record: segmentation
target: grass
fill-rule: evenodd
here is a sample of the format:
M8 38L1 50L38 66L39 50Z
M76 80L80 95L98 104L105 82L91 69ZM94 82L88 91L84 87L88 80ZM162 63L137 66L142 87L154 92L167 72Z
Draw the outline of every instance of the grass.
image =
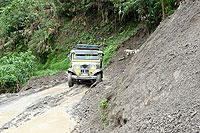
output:
M120 46L120 42L124 41L130 38L135 32L136 31L138 30L139 26L138 26L134 28L129 28L125 30L120 33L115 35L116 36L111 36L108 38L104 38L105 42L103 43L104 42L100 42L100 44L106 44L107 46L108 47L104 48L104 61L103 59L104 68L106 68L110 63L110 58L115 54L116 54L117 51Z
M104 69L105 68L110 64L110 60L120 47L120 43L128 39L137 31L139 26L137 25L134 27L125 27L127 28L121 27L118 32L114 32L110 29L111 25L104 25L103 27L97 26L96 27L92 26L87 29L82 25L78 24L71 23L69 20L66 20L64 25L63 26L60 31L60 35L57 40L55 45L58 50L59 51L54 51L49 55L47 60L45 64L41 64L40 63L38 71L34 73L37 76L41 76L49 74L51 75L54 74L59 71L67 71L67 70L70 66L70 61L67 57L70 51L76 44L80 43L91 44L95 44L100 46L104 52L103 65Z
M107 98L103 98L101 102L99 104L100 110L101 108L101 113L100 118L103 123L104 127L104 128L109 125L108 115L109 113L109 109L110 111L108 104L108 99Z
M55 55L52 55L50 56L45 64L40 64L38 69L39 70L35 72L35 76L40 76L49 75L47 74L53 75L57 73L55 72L63 71L67 71L67 70L70 66L70 61L67 56L65 52L61 52L63 53L59 53L57 57L56 53Z
M35 72L35 76L39 76L52 75L57 74L55 73L59 71L54 70L46 69L44 70L40 70Z

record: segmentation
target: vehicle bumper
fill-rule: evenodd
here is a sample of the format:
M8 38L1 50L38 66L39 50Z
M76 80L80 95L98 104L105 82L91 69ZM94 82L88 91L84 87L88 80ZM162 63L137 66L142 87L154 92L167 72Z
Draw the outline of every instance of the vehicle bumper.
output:
M80 76L72 75L72 79L83 80L88 80L97 79L97 76Z

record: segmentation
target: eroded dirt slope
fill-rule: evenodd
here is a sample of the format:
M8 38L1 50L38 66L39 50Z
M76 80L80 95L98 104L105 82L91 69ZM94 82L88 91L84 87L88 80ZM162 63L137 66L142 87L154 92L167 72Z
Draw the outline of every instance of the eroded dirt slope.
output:
M105 81L99 84L85 95L79 106L78 105L74 114L81 116L80 120L80 124L74 132L91 132L89 133L97 132L120 133L131 132L129 133L138 132L182 132L195 133L200 131L200 0L191 0L184 2L174 14L160 25L157 29L143 45L138 53L131 59L131 63L124 64L125 70L119 71L119 74L109 80L111 81ZM98 106L103 97L109 100L107 108L108 112L107 120L109 120L109 124L106 128L100 119L102 113ZM107 69L111 71L113 69Z

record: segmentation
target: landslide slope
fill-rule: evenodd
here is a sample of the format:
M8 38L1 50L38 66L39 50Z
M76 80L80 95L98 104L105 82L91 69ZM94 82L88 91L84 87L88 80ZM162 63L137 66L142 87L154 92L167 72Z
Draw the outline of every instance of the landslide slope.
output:
M125 72L117 75L125 77L117 81L113 78L109 83L103 82L86 94L83 100L77 109L83 112L79 128L79 132L107 132L111 133L140 132L186 132L191 133L200 131L200 0L190 0L181 5L173 15L165 21L161 23L157 29L143 45L138 53L131 59L131 63L127 64ZM102 113L101 109L97 109L101 98L106 98L109 100L105 110L108 112L107 119L109 122L109 126L102 128L103 124L100 119ZM104 86L110 84L109 88Z

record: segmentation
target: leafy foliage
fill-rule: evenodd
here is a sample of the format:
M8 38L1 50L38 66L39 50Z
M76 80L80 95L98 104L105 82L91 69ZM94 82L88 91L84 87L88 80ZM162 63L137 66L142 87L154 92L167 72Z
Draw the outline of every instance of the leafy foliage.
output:
M93 0L84 0L78 1L70 0L66 1L62 0L16 0L6 1L0 0L1 5L0 20L0 44L7 48L15 50L16 49L25 50L30 49L39 55L42 56L51 52L57 46L53 44L55 44L56 36L59 32L60 22L58 16L73 17L73 21L81 21L84 25L88 25L88 20L91 19L92 21L91 13L92 11L92 15L100 18L102 22L100 24L103 26L110 23L110 24L114 22L119 24L132 21L136 23L145 23L149 29L154 29L158 25L162 17L161 0L148 0L150 1L142 0L106 0L108 1L100 0L99 1ZM176 8L175 4L176 0L165 0L165 5L167 14L170 15ZM96 42L95 38L90 38L90 43ZM74 37L74 41L76 41L78 37ZM104 27L108 30L111 28ZM82 36L88 37L83 34Z
M102 0L97 1L95 0L84 0L78 1L70 0L66 1L60 0L20 0L4 1L0 0L2 6L0 18L0 44L4 45L4 47L8 47L14 49L18 48L23 49L27 49L31 47L36 52L42 54L45 52L51 51L51 49L56 47L52 42L54 38L55 33L57 33L60 26L60 24L58 20L58 16L65 14L67 16L73 17L81 14L86 17L81 17L82 21L87 21L91 13L96 14L102 21L102 23L112 23L112 21L118 22L118 23L130 21L134 21L136 23L145 23L148 28L152 29L158 25L161 20L162 16L161 0L148 0L150 1L142 0L110 0L106 1ZM165 5L167 14L170 15L176 8L175 4L176 0L165 0ZM59 4L57 1L59 1L64 4ZM93 42L96 40L91 40L89 41Z
M109 124L108 116L110 109L108 107L108 99L107 98L103 98L99 105L99 106L101 110L101 114L100 118L104 125L104 127L108 126Z
M12 0L6 1L8 0L0 0L0 11L1 9L1 8L6 6L12 2Z
M8 56L6 56L0 59L0 92L14 92L18 90L20 86L26 82L32 75L33 77L33 72L35 71L36 67L36 59L29 50L28 52L16 54L18 53Z
M103 98L99 105L99 106L103 111L106 107L108 102L108 99L104 98Z
M24 48L24 47L28 48L27 45L36 48L35 50L41 53L50 48L50 46L47 47L47 42L48 44L50 39L51 41L52 36L56 31L59 26L59 24L57 21L57 17L55 3L48 0L13 0L10 4L4 7L2 7L0 18L0 37L3 41L0 42L4 47L8 47L13 49L20 48Z
M162 13L161 0L110 0L106 1L102 0L97 1L95 0L84 0L77 2L76 3L74 0L70 0L65 2L66 7L65 10L67 12L75 15L80 13L81 12L85 15L89 14L91 10L92 11L96 11L96 14L103 18L101 20L107 22L110 17L110 21L116 20L120 22L121 21L133 21L141 23L142 22L146 24L149 29L151 29L158 25L159 23L162 19ZM165 9L168 15L171 15L173 12L177 7L177 5L175 4L177 0L165 0L165 5L166 9Z

